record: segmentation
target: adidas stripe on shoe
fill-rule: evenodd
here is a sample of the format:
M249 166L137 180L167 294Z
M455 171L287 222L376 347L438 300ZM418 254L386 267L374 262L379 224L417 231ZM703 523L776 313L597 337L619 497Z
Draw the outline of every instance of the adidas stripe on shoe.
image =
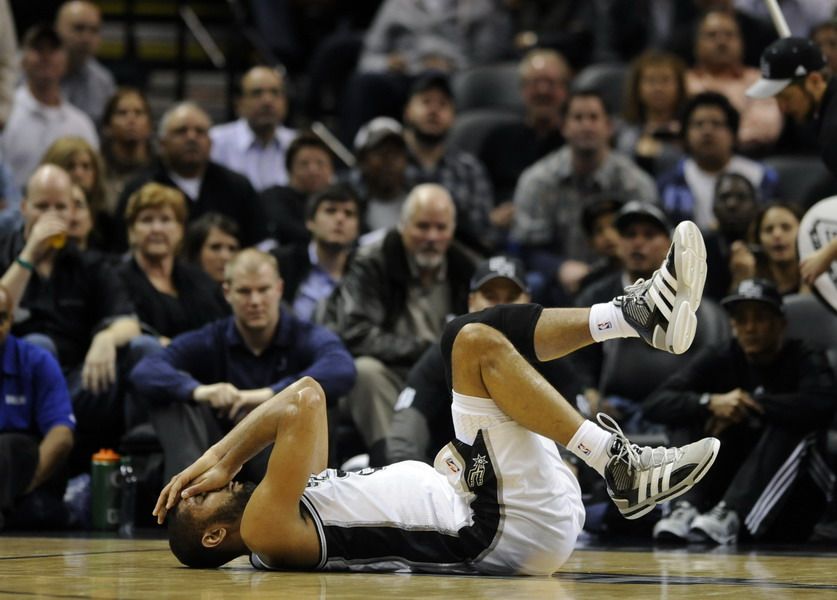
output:
M614 303L621 308L626 320L646 342L656 348L679 355L689 349L695 336L697 321L695 313L700 303L706 277L706 251L701 232L692 221L684 221L677 226L672 236L672 242L665 260L658 270L647 281L641 279L625 289L625 295L614 298Z

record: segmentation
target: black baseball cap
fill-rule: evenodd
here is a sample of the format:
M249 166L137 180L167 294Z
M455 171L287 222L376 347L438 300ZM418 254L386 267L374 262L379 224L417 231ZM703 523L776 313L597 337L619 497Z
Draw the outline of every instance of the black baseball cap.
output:
M524 264L519 259L500 255L483 260L478 264L470 283L470 288L471 292L475 292L482 286L489 281L498 278L505 278L510 280L518 286L524 293L529 293L529 289L526 283L526 272Z
M40 23L32 26L26 31L22 39L21 48L35 48L46 44L53 48L58 48L62 47L63 43L59 35L51 25L44 23Z
M765 279L747 279L740 282L735 291L721 300L721 303L728 311L733 309L738 304L742 302L758 302L766 304L774 310L778 315L783 315L783 299L774 283Z
M614 224L620 234L631 224L638 221L644 221L649 222L658 227L668 235L671 233L671 224L663 211L657 206L651 203L634 200L629 202L623 206L617 215Z
M454 95L449 76L445 72L437 70L430 70L422 73L416 78L411 87L409 97L411 98L417 94L433 89L440 90L452 100L454 99Z
M772 97L780 92L791 83L793 79L805 76L809 73L822 70L825 66L826 62L821 50L811 39L799 37L786 37L773 42L762 52L760 62L761 78L746 91L747 96L759 99Z

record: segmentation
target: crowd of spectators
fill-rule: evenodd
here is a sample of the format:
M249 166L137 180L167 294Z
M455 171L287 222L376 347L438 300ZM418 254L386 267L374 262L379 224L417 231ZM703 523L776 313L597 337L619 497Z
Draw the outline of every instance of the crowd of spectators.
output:
M786 340L785 300L806 293L828 261L809 262L803 275L796 243L802 214L818 199L837 189L837 173L818 183L816 198L787 184L772 159L791 154L833 164L833 154L814 130L837 86L837 0L781 2L795 39L809 37L813 68L784 91L746 95L760 76L757 59L776 37L760 0L638 1L625 16L614 2L515 0L441 1L383 0L363 2L349 15L339 2L320 2L316 15L299 2L249 2L255 29L289 34L264 38L286 65L247 64L240 74L235 117L217 124L194 98L176 98L155 115L140 82L120 79L97 57L103 20L100 3L78 0L61 3L50 21L16 31L8 0L0 0L0 342L5 402L0 408L0 527L67 526L78 520L60 500L68 479L86 471L95 449L114 447L134 428L148 426L161 448L166 478L189 464L253 408L302 375L316 378L328 396L331 460L343 459L348 436L371 467L403 459L430 461L451 432L438 341L451 317L497 304L535 301L548 306L584 306L607 301L663 263L676 223L692 219L705 234L709 268L694 348L682 355L659 355L635 339L611 341L536 368L586 415L607 412L634 436L686 442L709 431L747 457L718 467L692 495L660 514L653 536L664 541L729 543L739 538L806 539L824 513L834 480L826 435L837 407L834 368L815 339ZM515 73L492 88L466 90L467 75ZM328 112L335 135L324 137L308 127ZM246 466L249 479L262 478L267 452ZM594 505L602 490L585 489L585 499ZM605 81L590 75L607 66Z

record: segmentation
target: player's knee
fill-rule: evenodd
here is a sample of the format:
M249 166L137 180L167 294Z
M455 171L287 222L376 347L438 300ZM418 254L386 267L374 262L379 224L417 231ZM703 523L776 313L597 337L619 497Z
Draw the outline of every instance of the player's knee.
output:
M325 393L321 385L313 378L309 376L305 376L298 381L299 387L298 391L300 400L307 404L316 403L320 402L325 403L326 398Z
M504 336L497 330L490 326L480 323L468 323L459 331L454 342L454 349L460 349L469 353L476 352L484 353L500 347L508 343Z

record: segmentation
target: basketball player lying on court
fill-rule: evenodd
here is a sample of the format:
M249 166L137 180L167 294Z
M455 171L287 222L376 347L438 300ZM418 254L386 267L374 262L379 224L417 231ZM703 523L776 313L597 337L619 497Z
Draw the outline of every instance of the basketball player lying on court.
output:
M633 446L611 419L599 414L600 426L583 418L529 363L557 358L590 343L615 337L640 335L654 347L674 353L684 352L692 342L706 272L704 243L696 226L686 221L677 228L666 261L651 278L628 287L624 296L588 309L544 309L537 305L502 305L455 319L446 329L441 340L452 384L452 414L457 439L437 453L434 467L412 460L352 474L325 468L327 455L325 394L314 379L302 378L256 409L192 465L174 477L161 492L154 513L161 524L168 513L171 550L183 564L196 567L216 567L246 553L255 567L269 569L387 570L408 569L425 572L547 575L557 570L570 556L585 517L578 483L559 457L554 441L565 446L605 478L609 494L623 515L630 519L645 515L659 502L679 496L700 480L714 461L720 443L712 437L677 449ZM257 487L232 481L243 463L273 442L266 476Z

